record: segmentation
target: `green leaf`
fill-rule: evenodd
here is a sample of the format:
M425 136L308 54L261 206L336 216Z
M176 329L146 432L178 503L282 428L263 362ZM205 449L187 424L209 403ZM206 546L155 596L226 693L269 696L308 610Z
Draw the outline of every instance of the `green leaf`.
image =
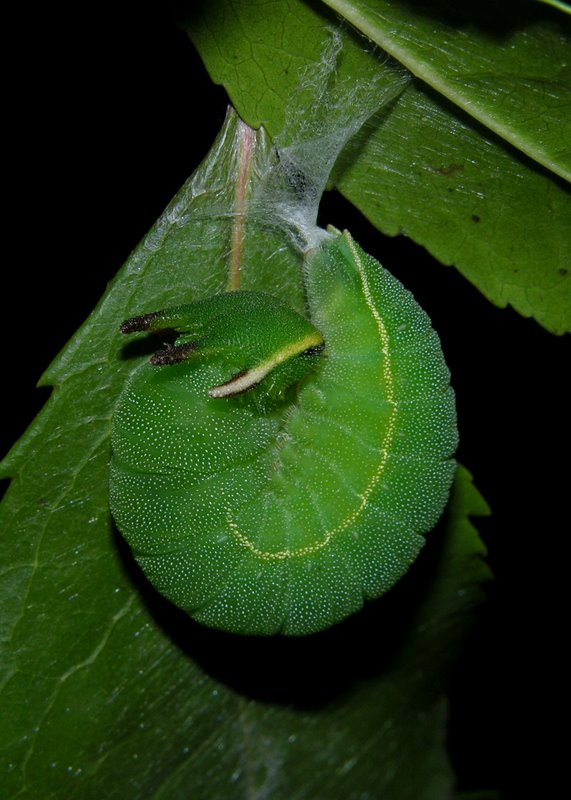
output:
M243 208L242 187L256 180L271 158L263 132L254 135L231 114L208 158L180 192L126 264L95 311L44 376L56 386L44 411L3 464L3 474L13 478L1 508L3 538L0 592L2 613L1 690L2 703L0 795L12 798L111 798L193 800L287 798L389 796L393 800L438 800L450 796L452 779L443 744L446 711L444 677L488 576L481 544L468 516L488 513L467 472L460 468L446 519L431 535L420 561L391 593L339 627L307 639L247 639L201 628L157 595L144 580L113 527L108 510L109 429L115 400L129 372L146 356L138 345L121 350L117 326L125 316L222 290L228 283L228 271L242 268L243 286L267 288L299 305L301 301L298 258L280 244L280 231L256 230L255 219L242 231L241 216L228 211Z
M324 0L327 4L434 90L534 160L567 180L571 180L571 75L567 64L570 41L557 16L517 1L498 3L482 2L459 5L451 0L434 0L430 3L392 2L388 0Z
M533 316L554 334L571 330L571 193L555 180L507 151L495 139L482 136L449 108L413 85L407 89L382 127L369 136L361 151L361 156L340 175L338 185L347 198L356 204L372 222L388 235L405 234L426 248L444 265L453 265L492 302L501 307L510 304L525 317ZM403 145L403 130L407 127L408 134ZM438 142L438 149L428 143Z
M524 316L532 316L554 334L571 330L571 192L560 176L571 175L571 75L566 61L571 43L566 19L559 12L538 6L471 4L387 2L330 2L417 76L397 100L374 115L357 143L346 152L335 174L335 184L380 230L392 236L402 232L424 246L442 263L455 266L492 301L500 306L511 305ZM268 4L259 0L241 0L200 7L187 17L186 27L215 81L223 83L241 115L252 125L264 124L272 136L288 140L295 104L309 93L330 112L330 128L342 127L352 115L362 113L363 83L370 82L381 93L398 79L393 62L382 57L345 27L340 28L322 6L291 0ZM335 30L342 40L342 49L336 60L327 62L328 45Z

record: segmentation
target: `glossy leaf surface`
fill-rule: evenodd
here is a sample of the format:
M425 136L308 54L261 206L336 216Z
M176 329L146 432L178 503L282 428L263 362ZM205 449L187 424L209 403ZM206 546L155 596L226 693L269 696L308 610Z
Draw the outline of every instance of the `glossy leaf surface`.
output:
M390 597L350 623L318 638L305 639L293 650L281 640L266 643L210 632L180 614L148 587L112 526L108 508L109 424L118 393L135 364L149 356L135 347L122 352L117 323L134 312L210 294L226 286L228 242L233 233L230 217L216 212L236 201L236 182L268 156L262 135L252 136L231 116L209 158L180 192L122 270L96 310L43 377L56 388L44 411L4 462L2 474L14 478L2 506L2 630L1 701L4 712L0 736L2 797L29 798L189 798L296 798L330 796L335 786L347 799L382 790L396 800L440 800L451 792L451 776L442 742L445 718L442 680L488 572L481 562L482 547L467 517L487 510L464 470L459 475L446 521L435 533L432 552ZM299 266L266 230L262 238L255 230L245 233L242 253L270 247L275 259L254 275L244 271L244 282L300 303ZM384 644L371 659L371 638Z

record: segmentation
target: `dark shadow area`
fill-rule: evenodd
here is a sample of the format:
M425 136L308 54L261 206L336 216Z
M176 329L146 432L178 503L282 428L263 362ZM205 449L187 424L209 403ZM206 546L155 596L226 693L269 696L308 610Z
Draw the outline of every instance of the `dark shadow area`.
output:
M162 331L159 333L146 333L133 339L125 338L124 343L119 352L119 357L123 360L128 360L135 359L147 356L149 360L155 353L167 344L173 344L177 336L176 332L172 331Z
M442 553L444 520L428 536L429 542L409 571L387 594L376 600L366 602L362 610L330 629L305 637L248 637L208 628L196 622L157 592L145 577L135 560L129 547L117 531L115 539L126 572L142 597L151 615L178 648L195 661L207 674L250 699L308 709L317 709L339 699L361 681L390 674L414 625L422 601L430 587ZM445 668L451 657L451 653L442 656Z

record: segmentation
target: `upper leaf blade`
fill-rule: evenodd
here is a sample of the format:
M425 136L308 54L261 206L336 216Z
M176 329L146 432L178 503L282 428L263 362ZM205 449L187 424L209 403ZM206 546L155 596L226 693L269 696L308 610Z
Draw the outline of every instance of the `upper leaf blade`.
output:
M398 99L371 118L356 146L348 149L334 173L334 183L382 231L393 236L404 232L446 264L454 265L491 300L499 306L511 305L522 315L531 316L557 335L571 329L571 192L565 182L420 80L414 80ZM214 79L224 84L238 110L251 125L265 124L272 136L287 139L291 122L287 112L311 80L318 80L327 98L330 116L342 125L350 112L361 113L359 92L352 97L346 87L374 79L383 85L395 80L394 63L371 49L370 44L337 24L324 8L293 0L269 4L256 0L242 0L233 3L197 4L189 14L186 27ZM513 31L510 48L502 50L504 62L513 59L512 99L506 102L513 136L525 129L525 112L541 126L544 112L552 121L543 133L531 127L526 135L546 151L557 166L566 163L559 156L569 147L569 115L557 119L556 108L563 110L569 80L566 53L571 44L565 29L555 37L558 13L539 5L522 20L517 15L506 30ZM422 4L386 3L394 13L409 13L420 29L412 39L418 44L426 34ZM328 73L323 71L332 34L342 37L343 49ZM482 25L483 52L488 70L494 51L494 26L488 36ZM535 69L534 86L551 86L546 98L528 94L527 77ZM477 60L476 34L466 44L468 62ZM547 48L552 61L542 54L537 68L533 66L534 53ZM446 28L444 24L435 26L435 42ZM461 41L451 33L458 60ZM538 109L525 107L532 95L538 103ZM452 19L467 16L467 10L458 10ZM499 121L503 105L492 107ZM469 3L478 20L478 3ZM426 43L427 52L442 52ZM446 59L438 67L446 74Z
M571 329L571 194L559 179L553 179L542 169L498 143L494 136L487 137L474 130L463 114L457 115L445 104L411 84L406 90L382 125L368 132L358 158L340 171L336 184L346 197L355 203L372 222L389 235L405 234L426 248L445 265L453 265L491 301L502 307L511 304L522 316L533 316L552 332L560 334Z
M460 5L449 0L417 4L395 0L325 0L327 4L436 91L528 156L562 177L571 180L571 70L567 62L571 41L565 18L518 2L488 3Z

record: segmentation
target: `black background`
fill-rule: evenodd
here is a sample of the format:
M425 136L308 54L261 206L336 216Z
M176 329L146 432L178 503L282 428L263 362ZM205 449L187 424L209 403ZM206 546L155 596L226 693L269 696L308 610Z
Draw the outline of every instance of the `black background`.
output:
M12 21L6 30L14 49L6 106L7 159L5 252L2 275L3 347L3 424L0 431L2 454L21 434L50 394L34 388L39 376L94 307L107 284L176 191L207 152L224 119L227 101L224 90L213 86L186 36L176 28L165 5L156 13L122 6L121 10L83 9L72 18L35 11ZM553 725L564 684L563 654L567 628L563 603L568 585L565 544L569 535L568 492L568 409L569 340L548 335L537 323L491 305L453 269L443 267L410 241L382 237L342 198L334 194L323 199L321 222L350 228L360 242L407 286L427 310L441 336L457 392L461 435L460 460L468 467L493 510L493 517L478 522L497 578L452 680L450 746L461 789L502 788L506 798L519 796L519 787L537 779L546 798L555 755L545 762L539 755L540 744L553 745Z

